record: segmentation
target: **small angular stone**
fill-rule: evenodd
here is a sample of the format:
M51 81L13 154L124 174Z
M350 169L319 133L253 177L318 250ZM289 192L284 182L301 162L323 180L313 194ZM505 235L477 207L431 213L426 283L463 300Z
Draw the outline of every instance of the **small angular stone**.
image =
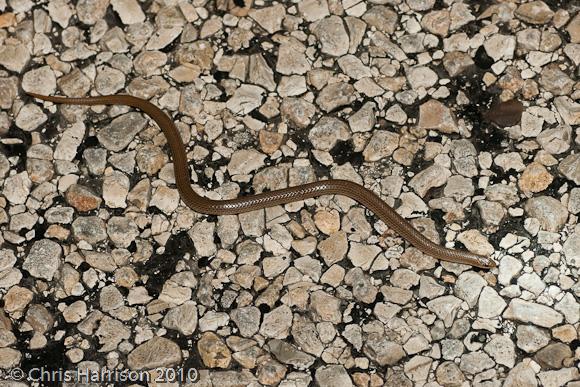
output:
M568 211L559 201L551 197L545 196L538 196L530 199L526 201L524 208L527 214L532 217L537 218L540 222L542 229L552 232L558 232L565 223L568 217Z
M315 375L315 379L319 387L333 387L337 386L346 387L352 387L353 385L350 376L342 365L330 365L322 367L316 369Z
M160 367L170 367L180 363L182 359L181 351L178 345L166 338L156 336L135 348L127 357L129 368L134 370L149 369Z
M401 345L389 340L385 337L380 337L376 335L372 335L366 342L363 347L363 352L372 360L381 366L391 366L397 364L406 354Z
M219 336L212 332L205 332L197 342L197 348L200 354L202 360L205 366L211 368L228 368L231 361L231 352L229 349Z
M43 239L34 243L25 259L22 267L30 273L33 277L46 279L50 282L61 264L60 260L62 255L62 249L58 243L47 239Z
M136 0L111 0L111 4L113 9L119 16L123 24L127 25L139 23L143 22L145 19L145 15L139 4Z
M329 55L338 57L347 54L349 49L349 37L342 20L339 16L332 15L317 22L313 30L313 32L321 43L321 52Z
M532 302L519 299L515 299L510 302L508 307L503 314L503 317L507 319L514 320L526 323L530 322L532 324L547 328L550 328L562 322L563 316L551 308L550 307Z
M354 101L355 97L353 85L343 82L337 82L326 86L318 95L316 102L322 110L328 113L342 106L348 105Z
M549 22L552 18L554 16L554 12L542 1L534 1L519 5L515 12L515 15L522 20L528 23L535 24L545 24Z
M421 129L432 129L437 130L443 133L455 133L459 131L454 118L449 108L444 105L440 102L435 100L429 100L420 106L418 127Z

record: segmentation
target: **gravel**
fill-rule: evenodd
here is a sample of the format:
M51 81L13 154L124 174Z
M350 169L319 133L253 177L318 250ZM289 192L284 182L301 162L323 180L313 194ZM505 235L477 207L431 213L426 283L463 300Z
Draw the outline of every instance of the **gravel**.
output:
M129 370L196 368L200 385L245 386L437 386L579 386L580 252L580 101L577 66L580 62L580 14L575 2L526 1L490 3L419 0L362 2L315 0L275 3L223 0L209 2L113 0L0 1L0 367ZM459 264L441 263L412 247L355 201L341 196L326 196L238 215L210 216L193 212L180 200L166 139L151 119L132 108L43 104L26 96L23 91L74 97L126 93L150 100L173 119L187 148L193 189L216 201L331 178L352 180L375 192L430 239L447 246L492 255L499 267L488 272ZM494 106L523 107L523 112L508 112L485 115Z

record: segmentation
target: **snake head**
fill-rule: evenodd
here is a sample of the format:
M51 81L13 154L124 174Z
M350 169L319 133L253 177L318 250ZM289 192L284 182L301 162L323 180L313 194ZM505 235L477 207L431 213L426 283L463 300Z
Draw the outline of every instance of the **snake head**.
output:
M478 256L477 259L478 261L481 265L481 267L491 269L497 267L497 265L491 258L483 256Z

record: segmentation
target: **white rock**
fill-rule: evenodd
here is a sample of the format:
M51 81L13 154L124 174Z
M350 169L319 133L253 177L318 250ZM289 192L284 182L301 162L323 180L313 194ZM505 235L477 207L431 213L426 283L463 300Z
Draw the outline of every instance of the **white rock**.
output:
M413 89L417 89L422 88L427 89L435 85L439 79L437 75L433 70L426 66L417 66L411 68L407 70L407 79Z
M249 11L249 16L253 19L263 28L270 34L272 34L281 29L282 21L286 14L286 8L281 4L276 4L276 5L269 7L257 9L253 9Z
M495 61L499 61L501 59L512 59L513 57L516 46L516 40L515 36L507 35L496 34L486 40L484 44L485 49L488 55L494 59Z
M305 20L309 22L313 22L321 19L325 17L330 15L329 9L328 5L327 0L303 0L297 4L301 15L303 16Z
M498 282L504 286L510 285L512 279L522 270L523 266L521 261L511 256L506 256L501 259L499 266Z
M542 327L549 328L561 323L563 321L563 317L560 313L545 305L519 299L513 299L503 314L504 318L511 320L519 321L525 323L531 323Z
M111 0L111 4L114 10L119 16L123 24L127 25L144 22L146 17L138 2L135 0Z
M486 285L485 279L480 275L472 271L467 271L459 276L455 285L455 295L460 298L467 302L471 307L475 306L482 290Z
M57 243L47 239L43 239L34 243L25 259L22 267L30 273L33 277L46 279L46 280L50 281L60 266L60 260L62 253L62 247Z
M335 15L332 15L317 22L312 30L320 42L321 44L321 51L322 53L337 57L347 54L349 49L349 38L343 22L341 18Z
M244 115L249 113L261 105L265 90L258 86L245 84L236 89L233 95L226 103L226 107L235 114Z
M232 155L229 163L228 164L228 170L231 175L241 175L248 174L260 168L264 165L265 155L255 150L238 150Z
M43 66L38 68L31 70L25 73L22 80L22 87L25 91L29 92L33 92L38 94L49 95L54 93L56 89L56 77L54 71L48 66Z
M48 3L48 11L51 18L58 24L63 28L68 27L70 17L73 15L73 10L67 1L63 0L54 0Z
M353 55L345 55L338 59L338 64L342 71L351 78L358 80L372 75L370 69L362 63L360 59Z
M575 232L569 236L565 243L564 242L563 251L564 255L568 264L572 266L580 268L580 232Z
M46 122L48 118L41 108L35 104L25 104L19 111L16 117L15 122L16 126L27 132L33 131L39 127Z
M479 300L478 309L478 313L479 317L484 318L495 318L501 314L507 305L505 301L497 293L492 287L486 286L483 290L480 296Z
M84 138L85 132L85 125L81 122L77 122L65 131L62 136L56 147L54 154L54 160L61 160L72 161L75 157L77 153L78 148L82 142Z
M26 171L16 174L5 179L4 183L4 187L2 193L5 198L12 204L21 204L25 203L27 199L31 189L32 183Z
M485 345L484 350L486 352L499 364L503 365L511 369L515 364L516 357L515 348L513 341L507 336L501 335L493 335L492 339Z
M427 305L428 309L437 315L437 317L441 319L446 327L451 327L460 308L462 301L454 296L449 295L440 297L428 302Z

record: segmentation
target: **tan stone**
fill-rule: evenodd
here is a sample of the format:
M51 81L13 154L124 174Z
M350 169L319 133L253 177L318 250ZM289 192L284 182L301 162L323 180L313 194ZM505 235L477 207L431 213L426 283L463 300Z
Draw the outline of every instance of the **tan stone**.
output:
M204 365L210 368L228 368L231 361L231 352L229 349L219 336L212 332L206 332L201 337L197 343L197 348L203 361Z
M515 15L522 20L528 23L535 24L545 24L549 22L552 18L554 16L554 12L542 1L531 1L533 2L526 3L519 6L515 12Z
M523 172L518 182L520 189L524 192L530 192L535 193L540 192L544 190L550 185L553 180L553 176L549 172L544 166L537 162L532 162L534 163L529 164Z
M166 338L156 336L135 348L128 356L128 365L132 370L149 369L160 367L169 367L180 363L182 359L181 351L178 345L172 341Z
M314 217L314 221L318 229L326 235L330 235L336 232L340 229L340 218L339 213L335 210L328 210L324 209L319 211L315 213Z
M580 13L578 13L574 18L568 25L566 28L570 36L570 39L571 43L580 43Z
M93 210L99 207L102 199L99 197L87 187L77 184L72 184L66 192L65 197L68 203L78 210L78 211L85 212Z
M460 132L450 109L440 102L435 100L429 100L421 105L420 107L418 127L421 129L433 129L445 133L453 133Z
M264 130L259 131L259 136L260 146L262 151L267 154L272 154L279 149L283 142L284 136L282 133L275 132Z

